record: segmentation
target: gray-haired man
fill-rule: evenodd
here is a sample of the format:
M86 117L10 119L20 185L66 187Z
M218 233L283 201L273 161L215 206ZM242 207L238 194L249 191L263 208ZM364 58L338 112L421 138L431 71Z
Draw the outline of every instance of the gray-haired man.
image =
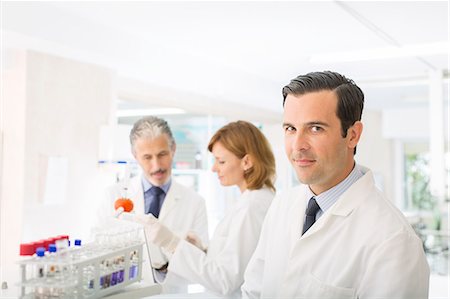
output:
M130 133L130 140L132 153L142 170L142 175L131 178L128 182L120 182L107 190L107 204L106 211L110 216L114 211L114 201L123 196L123 189L127 189L127 196L134 202L134 213L139 214L153 214L162 223L183 239L189 231L195 232L204 242L208 243L208 229L206 208L204 199L192 190L177 183L172 177L172 164L176 148L176 144L171 131L166 121L157 117L149 116L138 120L134 125ZM170 256L156 246L149 244L151 252L152 267L157 270L165 271Z

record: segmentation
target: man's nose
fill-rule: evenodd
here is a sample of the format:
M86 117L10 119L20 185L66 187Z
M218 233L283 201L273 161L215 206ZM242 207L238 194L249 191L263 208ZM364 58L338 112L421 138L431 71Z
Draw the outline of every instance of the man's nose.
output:
M159 169L161 164L159 159L154 159L151 161L151 165L154 170L155 170Z
M310 147L308 137L304 135L306 134L301 134L299 131L293 138L292 145L292 149L296 151L301 151L308 150Z

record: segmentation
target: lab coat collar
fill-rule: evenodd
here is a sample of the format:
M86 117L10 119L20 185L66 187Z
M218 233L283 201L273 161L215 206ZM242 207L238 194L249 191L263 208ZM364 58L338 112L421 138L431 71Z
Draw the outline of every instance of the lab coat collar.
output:
M144 206L144 201L143 188L142 184L141 179L138 175L130 180L129 186L128 190L130 199L133 201L134 205L134 209L135 213L140 214L144 214L145 207Z
M128 190L128 194L129 198L133 201L135 213L140 214L144 214L144 190L141 177L135 177L130 180ZM182 189L179 184L175 180L171 179L171 183L160 212L159 219L164 219L170 212L175 206L178 201L183 195Z
M357 207L363 202L363 198L367 195L364 195L368 193L367 190L374 186L374 181L372 172L368 169L364 167L359 166L364 175L350 187L345 191L337 201L334 206L330 207L330 214L340 216L346 217Z
M313 193L313 191L309 188L307 188L307 198L315 197L316 201L322 211L318 211L318 215L322 215L332 207L337 201L347 190L349 188L365 174L360 167L360 166L355 164L354 168L352 170L348 176L342 181L336 185L329 189L317 195Z
M364 200L374 185L374 181L373 176L371 171L364 167L359 166L364 175L350 187L345 191L337 201L325 214L321 216L309 230L303 235L301 239L307 238L317 232L329 223L330 219L334 216L342 217L346 217L350 215L354 209L355 209L364 202Z
M171 181L171 185L168 191L163 204L160 212L159 219L164 219L173 209L176 205L177 203L182 197L183 196L182 189L178 183L172 179Z
M154 186L143 174L141 177L141 178L143 190L144 194L146 192ZM161 188L164 192L166 194L167 194L169 189L170 188L172 179L170 177L169 180L164 184L158 187Z

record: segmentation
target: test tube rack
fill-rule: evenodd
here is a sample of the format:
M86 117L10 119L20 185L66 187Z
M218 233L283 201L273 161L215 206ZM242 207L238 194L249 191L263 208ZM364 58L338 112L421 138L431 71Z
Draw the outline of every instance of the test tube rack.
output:
M139 240L122 246L115 246L115 248L107 248L103 245L92 243L77 249L59 252L54 255L47 255L40 258L34 257L19 262L21 270L20 298L68 298L99 298L115 292L134 282L140 281L142 277L143 249L143 242Z

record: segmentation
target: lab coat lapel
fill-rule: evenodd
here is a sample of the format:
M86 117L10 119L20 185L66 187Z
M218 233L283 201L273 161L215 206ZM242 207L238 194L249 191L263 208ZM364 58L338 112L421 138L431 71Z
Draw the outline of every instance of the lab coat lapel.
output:
M130 180L129 191L128 189L128 194L131 200L133 201L134 207L133 209L136 214L144 214L145 210L144 205L144 197L142 184L141 180L141 176L136 176Z
M365 195L374 183L372 173L368 172L356 182L347 190L344 192L334 205L317 220L314 224L302 237L302 239L308 238L318 232L325 227L329 223L333 224L336 217L340 218L343 222L351 214L353 210L359 206L364 200Z
M374 186L374 181L373 176L371 171L368 171L346 191L336 203L330 210L333 215L346 217L346 216L350 215L353 210L363 203L365 199L369 194L368 190L372 190Z
M308 187L306 185L302 185L302 186L294 189L288 196L292 198L294 203L290 210L290 214L289 216L291 219L289 223L293 223L290 228L290 233L291 239L296 241L301 237L304 219L305 219L305 214L306 206L308 199L306 199L306 192Z
M318 232L328 224L332 217L334 217L334 215L328 211L322 215L308 230L304 235L302 235L301 239L306 239Z
M172 179L172 182L167 194L165 198L160 212L159 219L163 220L165 218L170 214L170 211L174 209L180 197L181 197L180 190L178 183L176 182Z

